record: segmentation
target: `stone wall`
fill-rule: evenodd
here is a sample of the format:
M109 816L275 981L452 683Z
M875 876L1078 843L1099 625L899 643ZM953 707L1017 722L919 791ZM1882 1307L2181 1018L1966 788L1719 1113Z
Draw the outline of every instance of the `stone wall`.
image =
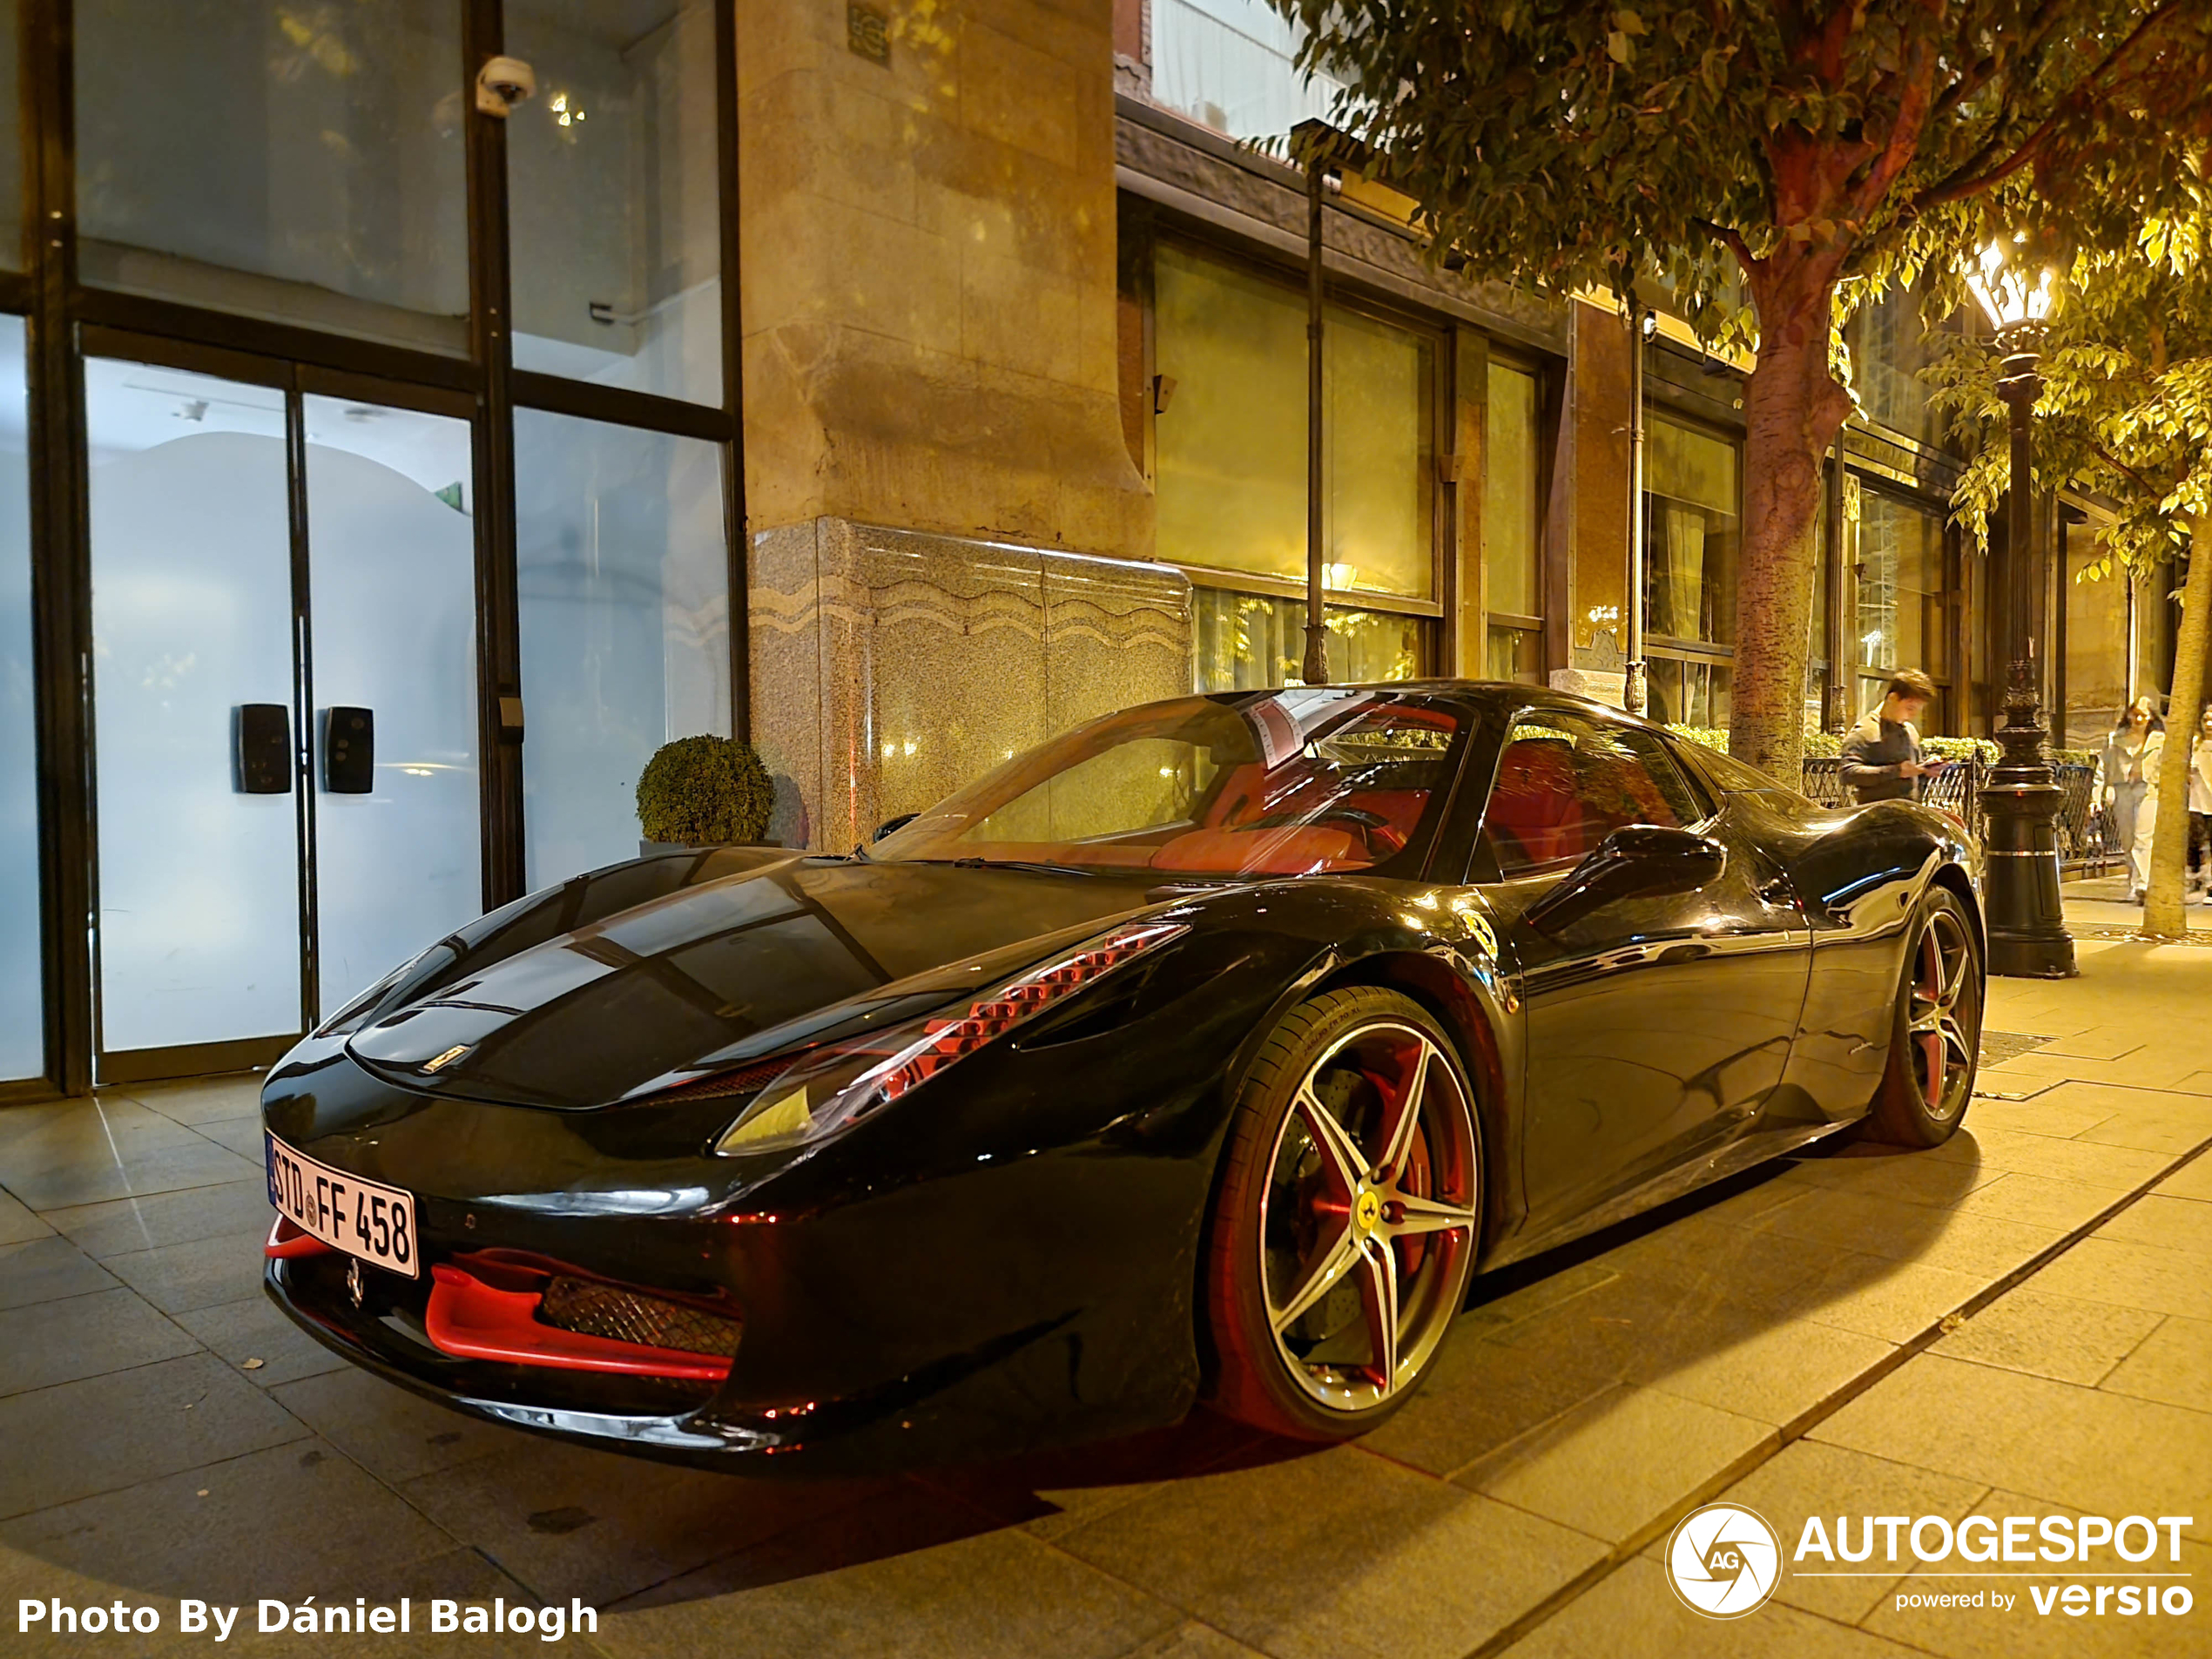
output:
M1112 0L880 0L849 10L842 0L739 0L738 50L748 509L753 527L802 525L823 516L1141 558L1151 552L1151 497L1123 442L1117 405ZM866 11L885 19L886 63L856 48L853 18Z
M840 853L867 839L885 819L921 809L1016 754L1082 721L1138 702L1187 693L1191 684L1190 583L1179 571L1161 565L1088 557L1028 545L888 529L827 516L753 536L749 548L752 709L756 739L779 790L772 837L784 844Z

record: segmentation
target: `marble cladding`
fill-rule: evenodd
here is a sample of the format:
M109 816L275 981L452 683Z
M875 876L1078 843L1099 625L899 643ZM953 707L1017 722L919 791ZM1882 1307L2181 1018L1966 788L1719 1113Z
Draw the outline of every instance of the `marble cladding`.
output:
M933 533L892 529L826 516L753 534L748 552L754 736L779 792L771 837L786 845L841 851L866 840L884 819L922 809L1021 752L1088 719L1138 702L1189 692L1192 684L1190 593L1187 578L1169 567Z

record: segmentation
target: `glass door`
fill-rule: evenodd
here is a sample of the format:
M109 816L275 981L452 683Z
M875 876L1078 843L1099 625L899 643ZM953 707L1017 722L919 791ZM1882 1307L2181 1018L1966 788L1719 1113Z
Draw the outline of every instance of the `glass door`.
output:
M266 384L106 356L85 360L93 604L100 1077L110 1082L233 1069L273 1060L302 1029L482 909L471 431L465 420L301 388L302 371L269 363Z
M349 399L313 395L303 397L313 705L314 883L319 1017L326 1017L389 970L482 912L472 448L467 421Z
M294 606L285 393L281 389L140 363L91 358L84 363L93 616L100 1048L105 1055L280 1040L301 1029L300 828L296 774ZM219 1069L222 1057L209 1052L179 1069Z

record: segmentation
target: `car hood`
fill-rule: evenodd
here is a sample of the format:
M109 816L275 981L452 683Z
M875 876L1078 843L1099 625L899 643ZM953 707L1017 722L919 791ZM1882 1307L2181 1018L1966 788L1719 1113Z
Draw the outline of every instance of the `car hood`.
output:
M602 1106L698 1067L737 1063L914 1015L1153 904L1149 881L1113 875L796 858L671 894L519 952L387 1012L348 1038L347 1053L374 1073L419 1092L571 1110Z

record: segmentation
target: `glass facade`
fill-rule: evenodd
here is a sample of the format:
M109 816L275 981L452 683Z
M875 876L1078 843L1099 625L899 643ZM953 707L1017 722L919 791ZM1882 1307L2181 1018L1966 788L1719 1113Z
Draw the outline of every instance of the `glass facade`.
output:
M1919 293L1899 289L1862 308L1851 322L1850 338L1854 385L1866 418L1919 442L1934 444L1939 435L1927 401L1927 388L1917 376L1935 354L1924 339Z
M1942 529L1941 518L1893 497L1869 489L1862 491L1853 560L1858 574L1857 631L1862 710L1878 701L1887 673L1914 667L1940 681L1948 676L1945 636Z
M1305 601L1202 588L1193 590L1197 690L1207 691L1268 689L1298 684L1305 648ZM1355 684L1413 678L1420 671L1423 624L1413 617L1331 607L1325 613L1332 681Z
M356 0L346 5L293 5L276 0L78 0L74 7L79 268L90 286L456 355L467 351L469 228L458 64L462 59L460 0Z
M1541 386L1534 374L1494 361L1488 365L1484 436L1481 534L1487 610L1520 618L1541 619L1543 607L1540 564L1541 512L1538 431Z
M516 368L709 404L721 402L721 239L713 8L704 0L595 8L547 0L509 0L506 11L506 50L535 65L540 94L509 117L508 144Z
M1306 300L1296 288L1205 256L1163 245L1154 268L1157 371L1173 388L1156 421L1157 549L1160 557L1190 566L1303 582L1306 567ZM1427 336L1331 306L1324 328L1325 539L1330 588L1427 600L1434 594L1432 495L1433 344Z
M24 325L20 318L0 315L0 1082L34 1076L44 1069L44 976L41 925L35 679L33 674Z
M312 687L317 729L309 734L327 762L314 777L319 1011L327 1017L393 968L482 912L476 637L471 435L468 421L344 399L311 396L304 400ZM372 769L365 788L335 787L327 761L354 709L370 712Z
M637 854L635 788L643 766L659 745L681 736L729 733L731 712L728 565L723 533L720 449L708 442L524 409L516 421L517 544L524 695L530 725L523 757L528 880L532 888Z
M1263 0L1151 0L1152 94L1159 102L1238 139L1277 138L1306 118L1327 118L1337 83L1324 75L1307 81L1294 64L1298 39L1297 28Z
M732 729L729 541L737 419L724 366L733 296L724 279L735 60L730 0L69 0L44 14L0 0L0 1096L260 1066L361 988L487 907L636 851L634 779L665 738ZM479 108L470 76L492 42L533 66L537 91L501 116ZM73 171L24 176L32 145ZM86 755L89 776L54 762L49 745ZM89 511L77 515L68 480L81 469ZM471 172L496 142L505 166Z
M276 389L133 362L94 359L85 365L93 625L101 1046L106 1054L284 1036L301 1027L300 822L296 793L294 617L285 398Z
M1730 646L1734 643L1737 564L1741 509L1738 446L1733 442L1652 415L1647 423L1644 578L1647 637Z

